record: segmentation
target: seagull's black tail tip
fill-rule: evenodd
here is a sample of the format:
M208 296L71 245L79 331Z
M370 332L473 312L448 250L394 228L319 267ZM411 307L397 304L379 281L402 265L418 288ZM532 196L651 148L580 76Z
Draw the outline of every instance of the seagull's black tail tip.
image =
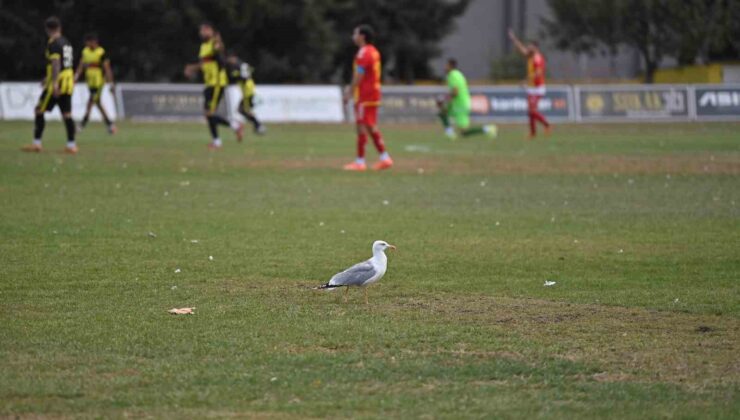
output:
M317 287L312 288L315 290L331 290L337 288L342 286L335 285L332 285L328 283L325 284Z

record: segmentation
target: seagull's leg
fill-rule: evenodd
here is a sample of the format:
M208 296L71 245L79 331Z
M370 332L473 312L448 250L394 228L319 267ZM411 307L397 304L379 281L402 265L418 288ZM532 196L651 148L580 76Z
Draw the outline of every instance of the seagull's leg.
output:
M368 299L368 289L366 286L364 289L364 293L365 303L366 305L369 304Z
M345 286L344 297L344 303L347 303L348 301L348 296L349 286Z

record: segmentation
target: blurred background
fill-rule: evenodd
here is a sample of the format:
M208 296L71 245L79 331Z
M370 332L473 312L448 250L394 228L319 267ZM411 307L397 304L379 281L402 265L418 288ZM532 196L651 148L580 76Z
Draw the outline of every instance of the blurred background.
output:
M525 77L520 57L515 56L505 31L511 26L525 39L538 39L548 58L549 80L564 82L620 82L727 83L740 81L740 0L305 0L206 1L202 0L131 0L108 2L89 0L0 0L0 81L40 79L43 73L44 18L57 14L63 21L65 34L79 50L85 32L97 32L113 63L117 80L144 82L183 82L182 64L196 60L198 46L197 25L205 19L217 25L227 46L257 68L257 80L268 83L336 83L348 80L354 47L350 39L351 29L359 23L371 23L379 34L377 45L383 54L385 83L407 84L420 83L441 79L445 57L456 56L469 79L483 83L510 83Z

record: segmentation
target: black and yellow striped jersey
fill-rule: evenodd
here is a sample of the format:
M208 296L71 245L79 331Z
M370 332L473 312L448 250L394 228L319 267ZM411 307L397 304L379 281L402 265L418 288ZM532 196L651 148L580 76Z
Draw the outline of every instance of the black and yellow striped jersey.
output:
M85 70L85 76L86 82L90 88L101 88L105 83L103 71L103 63L107 60L106 51L101 47L99 46L95 48L84 47L82 51L81 61Z
M229 84L234 84L239 86L244 97L248 97L253 96L255 87L251 72L251 67L245 62L238 60L237 62L232 64L230 62L227 66L227 75Z
M223 67L223 52L217 45L214 39L202 43L200 47L199 58L201 62L201 68L203 75L205 85L209 87L224 87L227 83L227 77L225 69Z
M59 59L60 71L56 82L60 90L60 94L67 95L71 95L73 91L74 85L73 56L73 47L66 38L62 36L48 39L47 47L45 52L46 62L46 76L44 84L44 88L50 88L54 82L53 77L53 67L52 62Z

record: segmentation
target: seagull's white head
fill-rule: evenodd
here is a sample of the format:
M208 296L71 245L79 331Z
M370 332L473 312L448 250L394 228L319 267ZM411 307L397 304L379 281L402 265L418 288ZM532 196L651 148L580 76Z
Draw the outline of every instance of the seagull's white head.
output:
M384 241L380 240L373 242L373 248L372 246L373 254L380 252L383 252L389 248L394 250L397 248L393 245L391 245Z

